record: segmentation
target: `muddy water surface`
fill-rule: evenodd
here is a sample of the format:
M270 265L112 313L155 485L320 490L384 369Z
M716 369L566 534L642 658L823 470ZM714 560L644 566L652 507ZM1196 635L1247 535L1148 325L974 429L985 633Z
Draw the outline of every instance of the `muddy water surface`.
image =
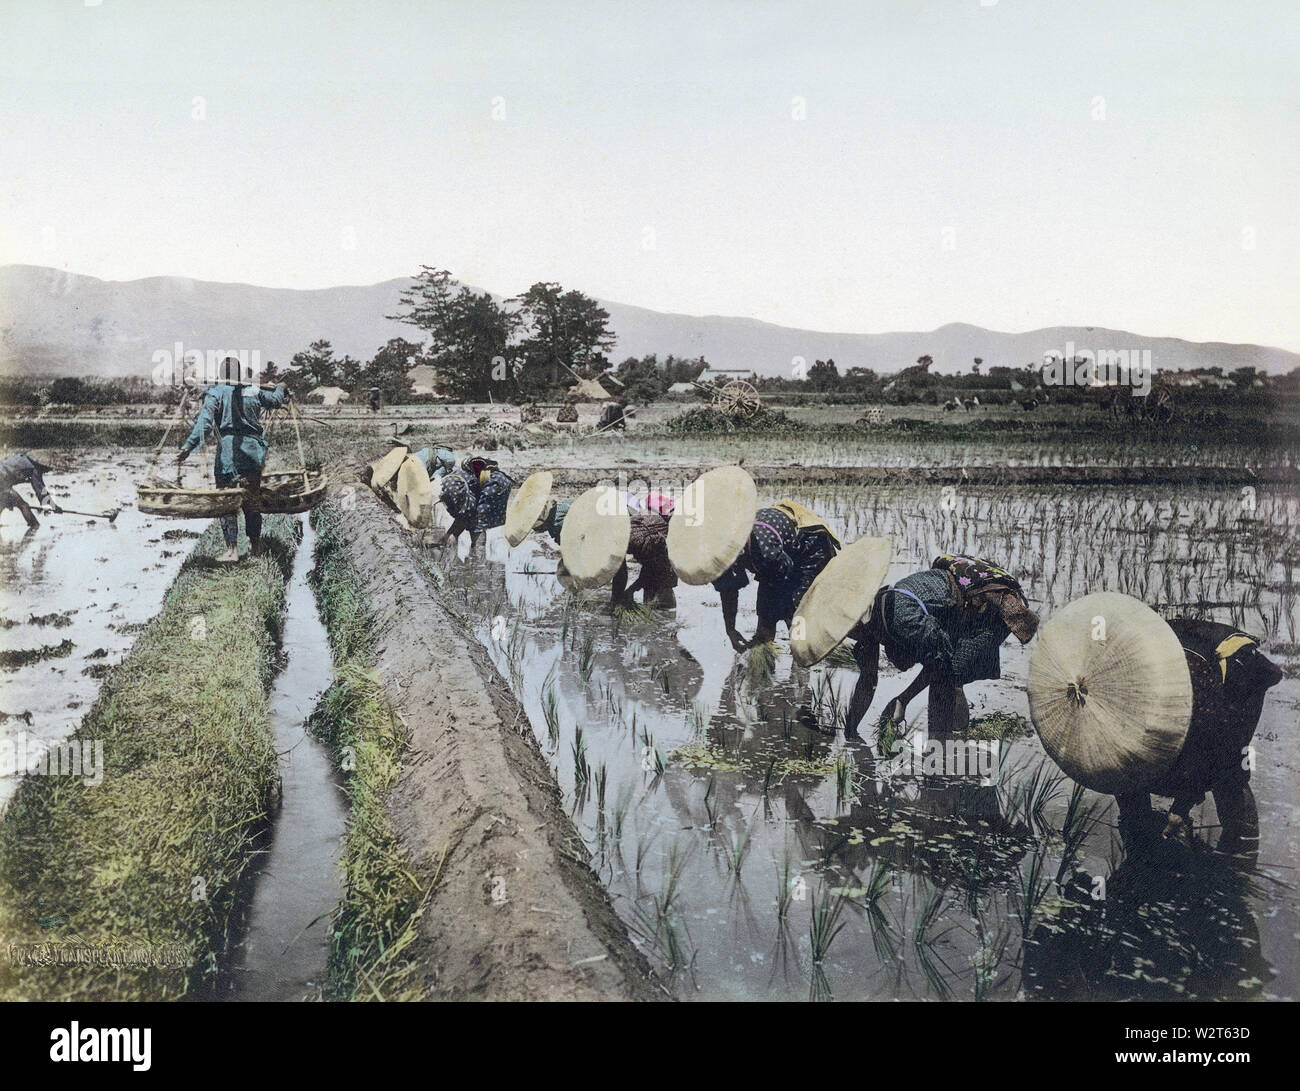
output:
M147 456L134 454L109 459L98 453L88 458L68 456L72 471L46 475L51 494L61 506L94 512L122 509L114 522L67 514L39 516L43 525L29 532L18 511L0 513L0 652L41 654L45 656L19 667L0 670L0 734L32 756L73 732L94 700L104 673L131 647L140 628L159 611L165 593L208 521L167 519L140 514L134 507L135 485L147 466ZM18 786L16 776L0 776L0 809ZM31 502L30 488L20 484L19 491Z
M1132 852L1119 838L1110 799L1083 793L1090 820L1076 848L1067 854L1062 834L1070 791L1031 734L1007 742L992 776L950 775L922 763L886 769L866 743L831 733L857 675L848 670L796 668L784 650L772 678L753 677L725 640L717 595L709 588L679 587L676 615L617 625L601 612L602 594L568 600L553 578L555 550L534 539L513 552L495 538L485 562L446 568L450 592L519 694L613 900L629 930L681 997L753 999L1295 997L1300 908L1295 885L1297 740L1294 732L1300 689L1294 676L1270 692L1257 737L1256 790L1263 838L1257 866L1243 870L1177 845ZM1013 641L1003 646L1003 679L967 687L974 716L1001 711L1028 718L1025 683L1029 653ZM1119 578L1113 561L1085 574L1053 541L1053 564L1075 574L1036 591L1046 611ZM892 580L914 570L933 542L902 540ZM908 679L885 667L867 726ZM912 748L923 748L924 696L909 708ZM1192 815L1211 844L1218 830L1209 800ZM741 631L754 627L752 587L742 594ZM1148 564L1154 586L1165 586L1163 551ZM1053 524L1062 521L1060 497L1041 497ZM1232 585L1236 562L1220 566L1213 586ZM1265 639L1284 648L1282 617ZM823 731L803 726L802 709L813 712ZM990 527L985 513L983 541L1012 531ZM828 497L797 498L825 510ZM861 534L861 511L848 519Z

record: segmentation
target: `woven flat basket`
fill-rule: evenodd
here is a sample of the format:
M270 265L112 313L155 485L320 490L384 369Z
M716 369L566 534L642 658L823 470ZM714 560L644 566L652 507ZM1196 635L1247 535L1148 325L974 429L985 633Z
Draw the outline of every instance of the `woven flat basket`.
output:
M192 489L164 486L137 486L137 507L142 513L172 518L213 518L236 513L246 500L246 492L239 488L207 489Z
M329 482L323 473L308 470L305 476L302 471L277 471L263 475L258 504L260 510L266 514L296 514L316 508L325 498Z

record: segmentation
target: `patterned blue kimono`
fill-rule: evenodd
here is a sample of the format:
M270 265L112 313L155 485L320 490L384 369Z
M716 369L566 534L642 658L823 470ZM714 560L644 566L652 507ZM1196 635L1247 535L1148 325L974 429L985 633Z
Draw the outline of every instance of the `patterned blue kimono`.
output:
M465 521L472 534L503 526L512 480L504 472L495 468L490 469L488 481L484 483L470 470L461 467L444 476L441 500L455 521Z
M218 487L232 487L240 476L254 477L260 474L266 462L267 448L262 421L263 410L281 408L287 401L287 391L283 383L272 392L253 386L220 384L207 390L191 433L180 447L186 455L206 441L212 432L217 434L217 447L214 462L214 478Z
M790 515L776 507L767 507L756 512L754 527L745 549L729 569L712 584L718 592L739 590L749 584L749 572L758 579L757 612L759 623L774 630L780 620L789 626L798 604L816 577L837 552L836 544L825 531L813 528L800 529Z

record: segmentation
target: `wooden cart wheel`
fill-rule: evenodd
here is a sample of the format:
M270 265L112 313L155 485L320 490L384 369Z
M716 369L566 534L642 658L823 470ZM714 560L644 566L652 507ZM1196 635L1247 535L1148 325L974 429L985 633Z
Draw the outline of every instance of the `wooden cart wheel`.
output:
M754 386L747 381L735 380L726 384L717 395L717 403L723 411L735 417L743 418L751 416L758 412L761 406L761 400Z

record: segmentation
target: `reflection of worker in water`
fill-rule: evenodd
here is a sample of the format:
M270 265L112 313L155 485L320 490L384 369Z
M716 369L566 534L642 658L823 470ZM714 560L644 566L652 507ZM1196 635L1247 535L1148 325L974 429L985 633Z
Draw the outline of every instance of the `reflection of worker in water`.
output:
M449 546L455 544L461 533L468 531L471 536L471 551L485 552L486 531L502 526L513 480L501 470L495 461L479 456L467 456L460 467L443 477L441 499L454 521L447 532L446 541Z
M675 589L678 577L669 559L667 544L668 527L674 508L674 500L659 493L651 493L641 498L629 498L628 506L631 517L628 553L641 567L636 581L629 587L627 583L629 576L627 561L623 563L613 578L611 602L615 605L631 605L638 590L642 591L644 604L667 610L676 608Z
M1022 644L1028 642L1037 630L1038 617L1030 610L1016 579L998 566L978 558L947 554L936 558L932 567L908 576L878 591L869 620L849 633L857 641L852 651L861 671L846 717L846 734L853 735L871 703L877 684L879 651L882 646L893 665L904 671L920 663L922 670L902 694L889 703L882 720L902 721L909 701L929 686L930 731L945 734L969 721L969 709L962 687L972 681L1001 677L999 646L1013 633Z
M192 430L182 445L177 458L178 466L215 431L218 438L214 467L214 479L218 488L244 488L247 497L243 505L246 530L254 557L259 554L262 517L257 498L267 454L267 445L262 420L263 411L283 407L290 396L283 381L273 390L242 384L239 359L228 356L221 364L220 383L208 388ZM226 550L217 559L223 562L238 562L238 514L221 516L221 524Z
M712 583L720 594L725 628L733 647L738 651L774 640L778 623L783 622L789 626L799 602L816 577L837 552L841 543L823 520L807 509L791 501L783 501L756 512L752 531L743 550L732 566ZM750 572L756 576L758 583L757 603L758 623L753 639L747 640L736 629L739 591L748 584Z
M38 462L25 453L14 453L0 460L0 494L3 498L3 510L17 508L30 529L38 527L39 523L31 508L16 490L14 486L24 483L31 486L39 504L46 506L54 513L63 511L51 498L43 478L43 473L49 471L50 467Z
M1065 880L1049 923L1038 925L1025 948L1023 983L1027 995L1056 1000L1240 1000L1260 998L1273 973L1263 955L1249 874L1240 872L1222 857L1200 852L1180 843L1148 838L1121 824L1120 832L1127 855L1111 874L1094 876L1082 871Z

